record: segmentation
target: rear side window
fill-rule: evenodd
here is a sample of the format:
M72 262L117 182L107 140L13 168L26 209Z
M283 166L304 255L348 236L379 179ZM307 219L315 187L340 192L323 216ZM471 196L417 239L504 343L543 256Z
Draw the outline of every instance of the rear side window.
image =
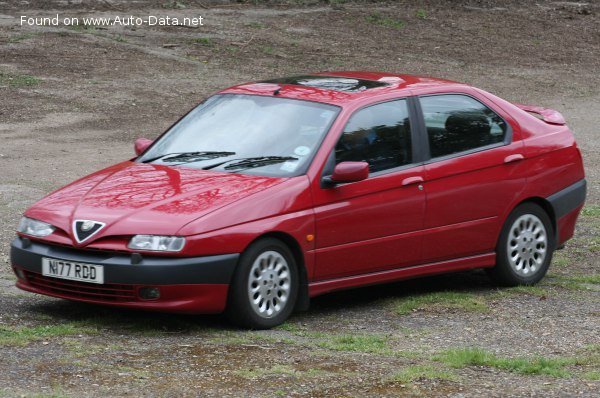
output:
M406 100L397 100L371 106L360 110L352 115L335 149L336 164L345 161L364 161L369 163L371 173L385 170L412 163L412 153L410 125Z
M452 94L421 97L420 102L423 113L429 141L429 145L432 158L449 155L503 142L508 128L507 123L498 115L482 103L468 96Z

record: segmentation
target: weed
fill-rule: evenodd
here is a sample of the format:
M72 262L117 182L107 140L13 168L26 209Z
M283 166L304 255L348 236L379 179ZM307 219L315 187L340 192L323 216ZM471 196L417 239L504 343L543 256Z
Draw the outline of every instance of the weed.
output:
M272 47L265 47L264 49L263 47L263 52L266 54L273 54L274 50Z
M56 337L60 337L83 334L93 334L97 333L97 329L74 323L57 325L49 325L30 327L22 327L20 328L4 326L0 326L0 346L24 346L34 341Z
M275 329L289 332L294 333L300 333L301 331L300 327L296 324L292 323L288 321L276 327Z
M34 33L30 32L31 33L26 33L14 35L9 38L8 42L11 43L15 43L30 39L35 37L39 35L38 33Z
M345 335L339 335L331 337L324 341L319 342L317 345L323 348L339 351L346 351L372 353L386 354L391 352L387 343L387 339L381 336L375 335L355 335L347 334Z
M404 25L403 21L383 16L380 14L376 13L370 15L365 18L367 22L373 24L391 28L398 29L402 28Z
M435 308L442 309L457 309L469 311L482 312L486 311L488 308L483 298L473 293L465 292L443 291L410 296L401 299L395 300L394 311L400 315L405 315L410 313L419 309Z
M564 367L578 363L578 359L566 358L556 358L556 359L540 357L532 358L499 358L493 354L478 348L463 348L449 350L434 357L434 359L440 361L448 366L455 368L463 368L469 366L479 366L492 367L520 374L534 374L545 375L555 377L567 377L571 374Z
M119 42L123 42L124 43L128 41L120 34L116 36L115 41Z
M183 9L187 8L186 4L182 2L173 0L172 1L168 1L162 4L162 8L169 9Z
M420 19L424 19L427 18L427 14L426 10L422 9L418 9L415 14L416 17Z
M575 275L564 278L574 282L586 283L591 284L600 284L600 274L597 274L593 275Z
M554 286L568 290L577 291L588 291L592 289L588 286L585 284L595 284L600 283L599 279L597 275L563 276L565 275L553 275L547 279L547 283Z
M267 26L264 23L260 22L251 22L249 26L256 29L263 29Z
M586 217L600 217L600 205L586 205L582 210L581 214Z
M552 261L552 265L555 267L563 267L569 265L570 261L570 260L563 251L556 251L553 255Z
M33 76L27 75L19 75L5 74L0 71L0 85L9 84L7 85L13 88L18 88L29 87L34 86L40 84L42 80Z
M517 286L511 288L505 289L506 292L519 294L523 294L538 297L546 297L548 294L547 290L541 287L537 286Z
M596 381L600 381L600 371L590 371L582 374L581 373L581 378L587 380Z
M432 365L415 365L413 366L409 366L394 374L387 379L389 381L398 382L408 384L418 380L428 379L431 380L446 380L453 381L457 380L457 376L449 370L439 369Z
M198 37L200 38L195 38L190 41L193 43L201 44L205 45L209 45L212 44L210 38L202 37Z

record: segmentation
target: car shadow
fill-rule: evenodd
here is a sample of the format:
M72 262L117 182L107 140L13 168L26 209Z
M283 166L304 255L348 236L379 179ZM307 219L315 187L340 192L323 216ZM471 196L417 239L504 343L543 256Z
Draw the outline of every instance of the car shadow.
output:
M150 336L166 334L184 334L209 332L238 330L228 322L223 315L192 315L152 312L104 306L58 299L45 299L23 304L26 310L33 318L60 323L69 323L125 335L141 335ZM309 310L303 313L298 313L293 317L301 322L313 322L317 318L337 313L344 310L353 311L367 310L389 299L408 298L412 296L444 291L481 293L495 289L483 271L476 270L465 272L413 279L346 290L327 294L313 298Z
M310 312L327 314L329 312L335 312L342 308L359 310L389 299L409 298L413 296L446 291L455 292L485 293L496 288L491 282L483 270L474 270L469 271L411 279L395 282L351 289L335 292L313 298L311 302Z

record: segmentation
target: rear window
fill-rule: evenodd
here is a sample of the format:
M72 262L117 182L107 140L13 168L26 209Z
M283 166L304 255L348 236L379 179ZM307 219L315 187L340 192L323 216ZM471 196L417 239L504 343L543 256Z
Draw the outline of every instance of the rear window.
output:
M484 104L466 95L450 94L421 97L420 102L428 135L430 150L432 158L445 156L504 142L508 128L507 122Z

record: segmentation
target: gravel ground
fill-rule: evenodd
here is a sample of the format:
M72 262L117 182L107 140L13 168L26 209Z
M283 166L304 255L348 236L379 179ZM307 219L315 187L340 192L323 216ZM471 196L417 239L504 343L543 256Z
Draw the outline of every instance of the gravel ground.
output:
M600 4L592 3L475 0L454 2L423 0L418 2L284 1L269 6L223 1L30 1L0 1L0 350L0 396L354 396L440 396L463 397L498 396L600 396L600 281L598 277L600 242L599 140L600 100L598 61L600 54ZM219 316L179 316L110 309L27 294L16 289L8 261L8 248L21 212L45 194L95 170L133 156L133 140L140 136L154 138L186 111L214 90L245 81L321 70L377 70L438 76L474 84L509 100L560 109L574 131L584 157L589 185L588 200L574 239L556 255L548 276L535 288L497 290L480 271L403 282L327 295L313 300L311 308L273 331L235 331ZM40 17L57 15L73 17L156 16L203 16L204 26L194 28L149 26L127 27L20 26L20 15Z

